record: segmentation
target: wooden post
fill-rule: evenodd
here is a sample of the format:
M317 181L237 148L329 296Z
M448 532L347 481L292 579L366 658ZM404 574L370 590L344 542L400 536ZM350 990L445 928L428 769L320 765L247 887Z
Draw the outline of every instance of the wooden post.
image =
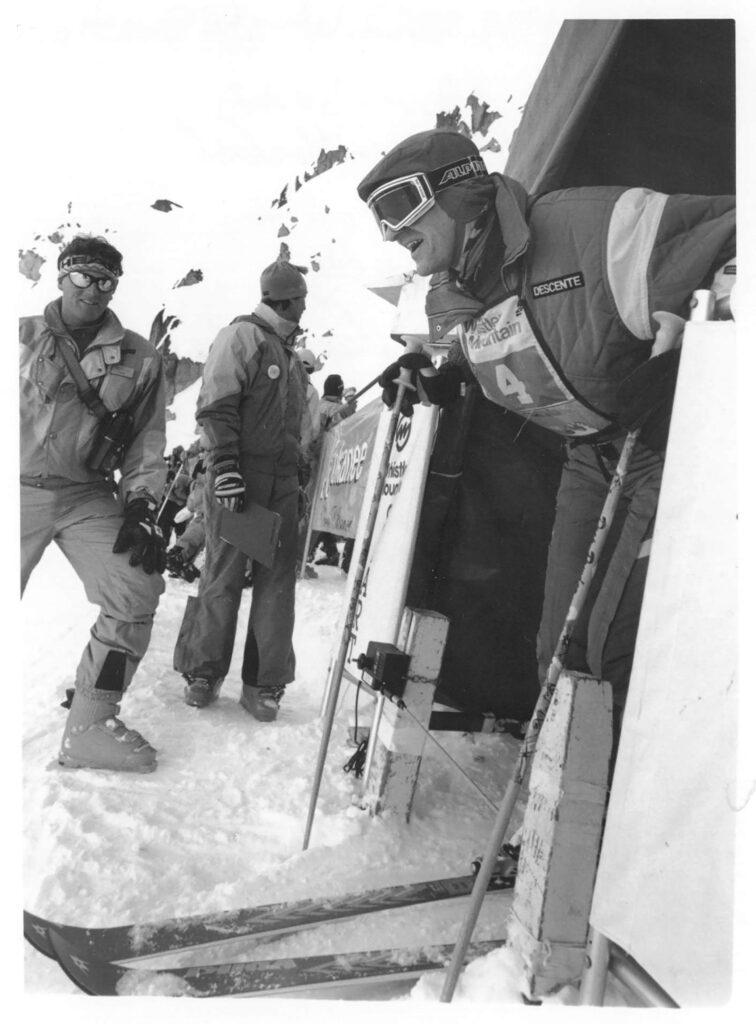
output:
M595 678L563 671L559 677L535 752L522 831L522 842L509 929L509 945L523 964L528 990L525 994L531 1000L580 979L584 968L590 912L606 803L612 739L612 701L610 685Z
M374 752L368 769L363 801L373 815L390 811L409 819L416 784L426 735L414 719L428 727L449 624L447 617L435 612L405 608L399 631L397 646L410 656L408 679L403 699L412 716L389 700L381 701L383 712L378 721L373 723Z

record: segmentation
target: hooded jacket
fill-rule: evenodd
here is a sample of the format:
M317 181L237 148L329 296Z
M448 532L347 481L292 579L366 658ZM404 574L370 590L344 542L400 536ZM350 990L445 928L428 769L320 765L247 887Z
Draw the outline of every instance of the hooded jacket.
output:
M588 436L613 425L619 382L649 357L655 331L653 312L664 311L687 317L687 302L694 289L708 286L717 270L735 255L734 198L683 195L669 196L640 188L604 187L566 189L529 200L519 183L496 174L495 220L499 230L490 233L480 257L450 274L433 276L427 300L431 337L434 341L453 330L464 356L488 399L564 436Z
M213 465L223 456L232 456L256 471L279 476L296 475L303 430L309 417L306 396L308 382L306 372L292 347L299 330L297 325L281 317L262 302L251 315L238 317L229 325L221 329L211 346L204 369L196 415Z
M81 357L61 318L60 298L49 303L42 315L20 318L20 468L22 483L45 487L61 487L67 483L102 481L102 477L85 466L101 422L83 403L58 347L67 344L80 362L82 369L108 411L127 410L134 418L133 430L120 469L120 490L125 500L145 493L155 501L162 494L167 470L163 457L165 445L165 401L162 359L156 349L141 336L124 328L113 311L107 309L102 326Z

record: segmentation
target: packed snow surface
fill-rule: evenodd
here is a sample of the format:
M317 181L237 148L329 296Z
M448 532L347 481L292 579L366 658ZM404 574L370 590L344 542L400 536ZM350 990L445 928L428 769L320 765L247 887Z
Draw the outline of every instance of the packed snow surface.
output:
M182 678L172 669L172 653L186 601L197 585L169 578L156 618L152 643L122 704L125 723L142 731L159 750L159 769L147 775L60 769L55 762L66 712L60 707L95 612L61 553L52 545L32 577L22 604L24 643L24 907L55 921L90 926L136 923L467 873L473 857L484 851L494 814L466 776L498 803L516 755L516 743L506 736L436 734L459 768L430 741L426 746L410 822L371 815L360 806L361 782L342 768L355 749L348 743L355 720L355 687L344 683L328 753L309 849L302 850L307 809L322 731L320 709L331 653L338 638L346 578L338 568L320 566L318 579L298 581L295 641L299 668L275 723L260 724L239 706L241 639L218 703L201 711L184 704ZM389 912L293 934L265 944L243 943L234 949L234 960L455 942L466 904L464 900ZM472 964L462 977L454 1000L520 1002L517 970L507 950L499 950ZM53 962L25 946L25 993L81 994ZM443 980L442 972L426 977L404 991L376 989L368 998L437 1001ZM504 936L508 896L488 897L474 939ZM360 698L359 721L369 723L372 699ZM251 594L246 590L239 621L243 629ZM213 959L206 951L192 962Z

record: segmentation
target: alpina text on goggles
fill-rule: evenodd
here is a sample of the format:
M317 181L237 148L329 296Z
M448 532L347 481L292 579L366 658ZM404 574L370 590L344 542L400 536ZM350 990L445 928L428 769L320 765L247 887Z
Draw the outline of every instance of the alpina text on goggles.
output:
M395 179L379 187L368 197L367 204L375 217L384 237L387 229L397 232L417 221L435 202L434 194L427 177L423 172Z
M68 272L68 276L72 284L79 289L84 289L94 283L100 292L105 293L112 291L116 283L113 279L106 277L96 277L88 273L80 271L73 270Z

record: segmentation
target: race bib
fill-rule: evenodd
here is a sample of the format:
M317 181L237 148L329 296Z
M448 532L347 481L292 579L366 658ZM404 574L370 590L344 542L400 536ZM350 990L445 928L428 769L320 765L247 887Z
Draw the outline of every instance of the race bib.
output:
M589 406L563 379L553 361L538 340L529 320L526 309L517 296L512 296L487 311L470 323L457 328L462 348L485 395L493 402L509 409L542 426L564 435L577 436L592 434L610 425L609 419Z

